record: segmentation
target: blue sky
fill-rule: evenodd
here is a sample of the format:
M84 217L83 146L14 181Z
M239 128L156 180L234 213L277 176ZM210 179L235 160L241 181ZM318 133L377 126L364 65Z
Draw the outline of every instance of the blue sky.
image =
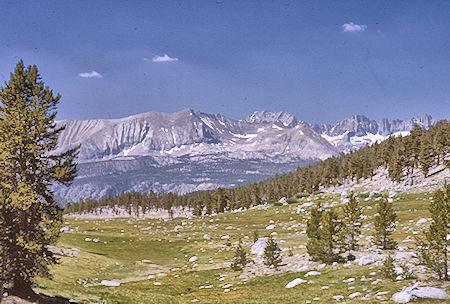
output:
M0 24L0 81L5 81L20 58L27 64L37 64L45 82L63 97L59 108L58 119L116 118L149 111L172 112L188 108L210 113L221 113L238 120L256 110L284 110L307 122L335 122L353 114L364 114L371 118L402 118L428 113L439 118L450 117L450 1L231 1L227 0L201 1L2 1Z

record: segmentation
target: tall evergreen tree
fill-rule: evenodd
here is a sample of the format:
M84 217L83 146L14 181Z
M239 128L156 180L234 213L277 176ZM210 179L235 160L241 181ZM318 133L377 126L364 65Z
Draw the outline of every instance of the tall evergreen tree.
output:
M342 220L343 224L343 228L341 231L342 242L346 250L356 250L358 246L359 236L361 233L362 208L359 205L353 192L349 194L349 202L343 206L343 216Z
M339 234L342 227L342 224L337 215L332 209L324 211L319 210L319 208L313 208L310 219L307 223L307 231L308 241L306 246L308 253L314 261L321 261L328 264L332 264L334 262L342 262L343 258L339 254L337 246L339 242Z
M308 238L313 240L318 239L320 238L319 231L320 225L321 227L322 215L323 212L321 207L320 205L312 208L310 217L307 222L307 226L306 233Z
M393 150L389 162L389 167L388 172L390 177L392 181L400 182L401 179L403 174L403 170L406 164L405 155L406 154L405 143L406 141L401 137L400 137L394 142L393 146Z
M378 204L377 213L374 218L375 233L374 234L374 244L380 248L380 249L387 250L395 249L398 243L391 237L395 229L397 216L393 208L392 203L389 203L387 195L384 195Z
M227 207L228 203L228 198L227 196L224 188L219 188L215 191L216 193L217 202L216 205L216 213L220 213L224 212Z
M237 247L233 258L233 262L231 264L231 269L237 271L241 270L247 265L249 261L247 257L247 254L243 247L242 248L242 243L240 239Z
M421 138L420 142L419 163L421 167L423 173L425 177L427 177L429 172L429 169L434 165L435 159L434 151L433 146L432 140L430 132L423 132Z
M441 280L449 280L449 265L447 248L450 248L450 185L445 184L443 190L438 190L434 193L432 202L429 207L432 219L432 222L430 226L424 233L425 239L419 239L419 259L421 263L429 268L436 273Z
M277 243L270 234L268 238L264 252L264 264L268 266L272 266L276 268L280 265L282 261L281 254L281 250Z
M56 126L54 121L56 114L56 107L60 99L60 94L54 96L52 90L45 86L35 65L26 68L20 60L9 80L0 91L0 188L1 195L0 211L2 222L0 245L2 252L2 264L8 265L7 271L3 274L7 283L12 285L12 290L19 295L33 295L31 280L36 275L48 275L48 266L57 261L47 247L58 238L61 219L61 211L55 201L50 187L55 183L70 185L76 174L77 170L74 160L78 149L73 149L61 154L53 153L57 146L58 135L65 128Z

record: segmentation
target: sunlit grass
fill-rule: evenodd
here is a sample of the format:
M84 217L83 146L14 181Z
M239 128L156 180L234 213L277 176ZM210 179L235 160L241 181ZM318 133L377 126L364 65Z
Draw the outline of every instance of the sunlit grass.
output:
M299 233L305 230L307 214L297 212L297 207L310 199L303 197L296 203L279 206L272 205L243 212L221 214L214 216L195 217L191 219L179 218L168 221L152 219L140 220L126 218L105 220L66 219L67 224L76 231L62 234L58 246L80 249L80 255L73 257L63 257L60 264L52 268L53 280L39 278L37 291L50 295L56 295L75 299L83 303L189 303L196 300L200 303L305 303L309 301L316 303L337 302L332 296L343 295L345 303L361 303L361 297L349 299L349 295L355 292L372 295L365 303L378 303L389 300L393 293L400 291L403 286L413 284L409 281L372 283L375 279L380 277L379 266L326 267L319 276L308 278L313 283L305 283L288 290L285 285L297 277L303 278L304 273L287 272L275 275L258 277L245 281L238 278L240 272L232 272L225 264L231 260L235 243L241 238L245 248L249 251L255 229L262 237L274 232L281 247L291 248L294 254L307 252L299 245L305 245L307 235ZM402 194L394 204L400 222L394 235L401 246L416 246L412 242L404 243L405 238L422 229L416 225L417 220L428 217L429 194ZM361 204L368 219L363 224L371 223L376 207L376 200L361 198ZM315 199L327 204L339 199L337 196L318 194ZM122 283L117 287L108 287L100 285L101 280L116 280ZM343 280L351 277L357 279L352 283L344 283ZM99 238L99 242L86 242L86 238ZM371 227L362 230L365 235L371 235ZM276 226L273 230L265 230L270 223ZM194 255L199 259L195 262L187 261ZM203 239L205 234L212 236L212 240ZM441 303L432 300L419 303ZM221 288L227 284L233 284L228 288ZM148 274L154 274L154 278L148 278ZM387 293L375 297L378 292ZM361 277L373 279L365 281ZM162 272L166 276L157 276Z

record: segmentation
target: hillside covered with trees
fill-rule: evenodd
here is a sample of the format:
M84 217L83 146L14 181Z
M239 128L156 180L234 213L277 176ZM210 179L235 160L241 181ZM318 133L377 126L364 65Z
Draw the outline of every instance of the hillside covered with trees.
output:
M374 144L346 154L342 153L336 157L332 157L305 167L299 167L293 172L275 176L265 180L229 189L219 188L215 190L201 191L180 195L169 193L148 193L128 192L102 198L98 200L92 199L81 199L77 202L66 204L65 213L86 213L97 212L100 208L109 207L113 210L123 206L130 214L138 215L152 209L165 209L171 213L174 207L186 207L192 209L195 215L217 213L240 208L247 208L265 202L269 202L301 193L312 193L324 187L340 185L347 181L373 177L376 170L381 167L387 169L390 180L398 182L405 178L410 176L417 170L421 170L427 178L430 168L437 165L443 165L450 168L450 160L448 156L450 152L450 124L448 120L442 120L427 130L416 125L409 135L404 137L390 137L383 142Z

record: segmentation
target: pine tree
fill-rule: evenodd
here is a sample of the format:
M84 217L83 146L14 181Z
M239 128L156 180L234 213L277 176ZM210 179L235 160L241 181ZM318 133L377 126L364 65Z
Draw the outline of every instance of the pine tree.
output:
M244 266L248 264L247 254L243 248L241 242L241 240L240 239L234 255L233 261L231 265L231 269L237 271L239 271L243 269Z
M318 207L311 210L311 217L307 223L307 231L308 241L306 246L308 253L314 261L321 261L328 264L332 264L334 262L342 262L343 258L339 255L338 251L339 237L342 224L334 210L321 211Z
M397 216L393 208L392 203L389 203L388 200L387 195L384 195L380 201L378 205L377 213L374 218L375 233L374 236L374 244L381 249L386 250L391 250L396 248L397 242L391 237L395 229Z
M343 206L343 219L342 217L343 226L341 232L341 236L343 245L345 250L357 250L358 246L359 235L361 234L361 230L362 222L361 224L362 216L362 209L356 199L355 195L352 191L349 195L349 202Z
M9 274L7 270L9 268L7 264L8 260L7 255L6 256L7 252L6 248L0 246L0 297L2 297L4 290L5 283L7 283L8 279L8 274ZM2 239L7 237L7 228L5 224L3 223L5 222L3 218L3 212L0 212L0 236ZM3 193L4 192L0 192L0 202L3 202L6 198Z
M449 270L447 248L450 248L450 238L448 237L450 234L450 185L445 184L443 190L438 190L434 193L432 202L429 207L432 219L432 222L430 226L424 233L424 238L418 240L419 255L419 259L421 263L429 268L438 275L440 280L449 280L448 272Z
M217 202L216 205L216 213L220 213L224 212L227 207L228 202L228 198L225 192L225 189L223 188L218 188L216 191Z
M392 256L390 255L388 255L384 261L383 264L381 271L383 278L385 278L390 279L394 281L396 279L397 275L395 269L394 260Z
M429 170L433 165L435 162L435 157L434 152L431 135L429 132L424 132L421 137L420 143L421 143L420 147L419 158L419 163L423 172L424 176L426 177L428 176Z
M403 170L406 164L405 156L406 152L405 146L405 142L402 137L399 137L394 143L391 157L389 161L389 168L388 170L389 176L393 181L400 182L401 179L403 174Z
M266 246L264 250L264 264L269 266L273 266L276 268L280 265L282 260L280 254L281 250L280 248L274 239L269 234L267 242L266 240Z
M323 211L320 205L312 208L310 217L307 222L307 226L306 233L309 239L318 239L320 238L319 231L320 225L321 227L322 215Z
M9 81L0 91L0 189L1 195L0 210L3 228L0 245L3 255L2 263L8 265L7 271L3 274L7 283L11 284L13 292L19 295L29 296L34 294L31 288L31 279L37 275L48 275L48 267L57 261L47 246L55 243L59 235L59 227L61 223L61 210L57 205L50 187L54 182L69 186L78 171L74 162L78 148L59 154L53 152L57 147L58 136L64 128L55 125L56 107L60 99L60 95L54 96L52 90L45 86L35 65L25 68L23 62L19 61Z

